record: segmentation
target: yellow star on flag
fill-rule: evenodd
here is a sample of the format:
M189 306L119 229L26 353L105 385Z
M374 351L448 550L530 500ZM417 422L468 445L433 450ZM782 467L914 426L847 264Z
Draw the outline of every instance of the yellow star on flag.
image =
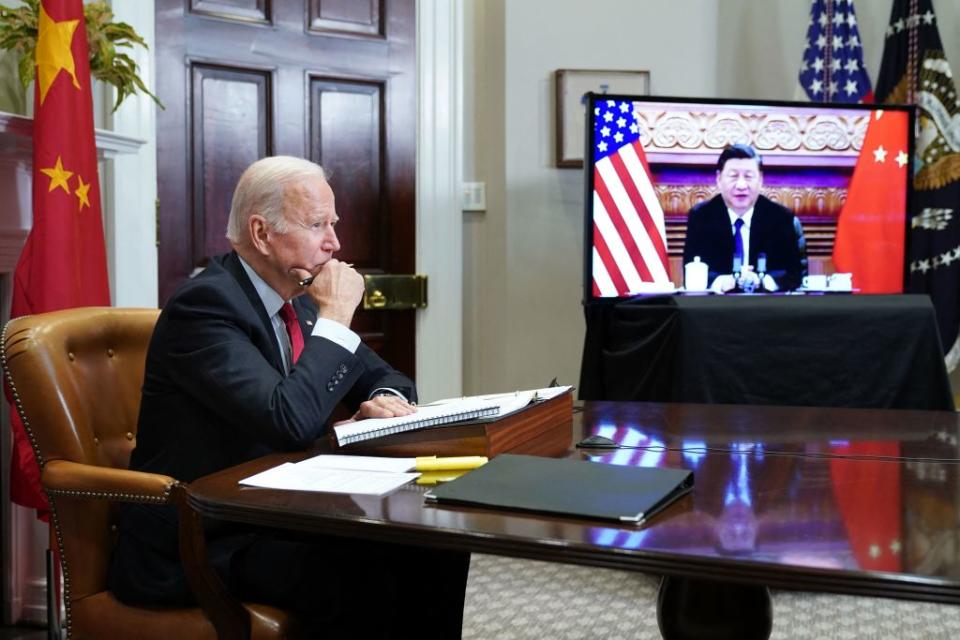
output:
M67 180L74 175L73 172L67 171L63 168L62 163L61 156L58 156L54 167L50 168L41 168L40 171L51 178L48 193L61 186L68 195L70 191Z
M79 90L80 86L75 73L75 63L71 47L72 40L79 23L78 19L56 22L47 14L41 2L38 29L38 37L36 45L36 54L37 74L40 87L40 100L42 105L51 86L61 70L65 70L72 77L73 85Z
M88 196L88 192L91 185L83 183L82 177L78 175L77 178L77 186L75 189L75 194L79 202L79 209L81 212L84 206L89 208L90 204Z

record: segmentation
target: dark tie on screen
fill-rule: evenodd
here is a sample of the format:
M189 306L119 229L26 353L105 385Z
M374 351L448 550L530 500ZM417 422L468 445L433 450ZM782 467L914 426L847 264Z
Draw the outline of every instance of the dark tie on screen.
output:
M745 264L744 247L742 232L742 228L744 224L742 218L738 218L734 223L734 231L735 247L733 259L735 265L741 265Z
M289 336L292 353L292 361L291 365L297 361L304 348L304 338L298 321L296 312L291 303L287 302L283 306L280 311L280 315L284 322Z

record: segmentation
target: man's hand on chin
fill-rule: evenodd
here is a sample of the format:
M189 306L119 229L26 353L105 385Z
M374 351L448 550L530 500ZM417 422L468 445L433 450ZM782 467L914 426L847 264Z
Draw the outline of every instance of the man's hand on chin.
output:
M319 310L318 317L333 320L349 328L354 313L363 297L365 285L363 277L350 264L331 258L319 270L304 290L315 302ZM290 273L301 281L312 275L309 271L295 267Z

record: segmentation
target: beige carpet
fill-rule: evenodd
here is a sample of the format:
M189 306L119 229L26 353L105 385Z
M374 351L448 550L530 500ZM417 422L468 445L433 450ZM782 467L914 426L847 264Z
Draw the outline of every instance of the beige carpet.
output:
M655 640L660 638L656 620L657 578L637 573L565 565L474 554L472 561L464 615L463 640L539 640L594 639ZM774 623L772 638L778 640L807 639L830 640L887 639L960 640L960 606L874 598L777 591L773 593Z

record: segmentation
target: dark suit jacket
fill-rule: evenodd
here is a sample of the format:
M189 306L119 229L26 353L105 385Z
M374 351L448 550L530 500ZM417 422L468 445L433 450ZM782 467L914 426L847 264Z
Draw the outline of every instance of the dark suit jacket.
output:
M807 270L807 261L805 240L800 222L790 210L760 195L756 204L751 222L749 263L756 268L758 255L765 252L767 259L767 272L776 281L780 290L798 289ZM701 261L707 263L709 272L709 286L718 275L731 274L735 244L726 205L719 194L710 200L694 206L689 213L683 260L685 265L698 255Z
M328 339L310 336L317 309L306 295L293 300L305 339L305 347L289 377L285 375L275 332L259 297L235 252L213 259L208 267L176 292L161 313L148 350L136 445L129 468L160 473L188 482L199 477L276 451L304 449L323 434L332 410L342 401L354 410L375 388L390 387L416 400L414 384L361 343L354 355ZM122 601L189 602L177 549L176 512L172 508L137 505L126 508L121 517L120 536L111 568L110 587ZM250 541L250 532L230 526L208 530L208 549L214 566L226 572L233 554ZM131 578L146 583L133 585Z

